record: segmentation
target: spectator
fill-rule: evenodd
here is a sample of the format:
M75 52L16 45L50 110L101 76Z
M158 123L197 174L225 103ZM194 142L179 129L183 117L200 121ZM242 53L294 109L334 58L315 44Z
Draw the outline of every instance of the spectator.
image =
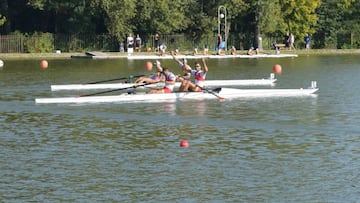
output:
M179 55L180 54L180 50L179 47L176 47L175 51L175 55Z
M290 37L288 31L284 37L284 43L286 48L290 48Z
M276 42L275 41L272 45L275 51L275 54L278 55L280 54L280 47L278 47Z
M310 44L311 40L309 35L307 33L304 38L305 47L306 49L310 49Z
M127 38L127 50L128 54L132 54L133 53L133 49L134 39L132 35L133 34L129 34Z
M142 51L141 50L141 39L138 33L135 39L135 50L138 52Z
M160 48L160 52L162 56L165 55L165 54L167 47L165 44L161 44L159 48Z
M134 39L131 33L130 33L127 38L127 48L133 48L134 40Z
M226 42L225 41L221 41L219 47L218 46L218 50L217 54L220 55L224 55L224 51L226 47Z
M252 55L257 54L257 49L256 49L253 47L252 47L247 51L247 55Z
M194 51L193 55L198 55L198 45L196 45L194 49Z
M295 50L294 43L294 36L291 32L290 34L289 41L290 45L289 48L290 50L293 49Z
M154 48L155 52L158 52L159 50L159 36L157 32L154 37Z
M209 49L207 45L205 45L204 48L204 53L202 54L207 55L208 55L208 53Z
M125 52L124 45L123 41L120 41L119 44L119 52Z
M219 50L220 49L220 45L222 41L222 38L220 34L218 34L217 37L217 45L216 49Z
M236 50L235 46L232 46L231 50L229 51L231 51L231 55L236 55Z

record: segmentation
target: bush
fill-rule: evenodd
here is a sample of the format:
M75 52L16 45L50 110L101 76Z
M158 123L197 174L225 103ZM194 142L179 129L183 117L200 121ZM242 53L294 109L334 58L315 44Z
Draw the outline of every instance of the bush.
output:
M25 51L31 53L43 53L52 52L54 49L54 38L52 34L50 33L41 33L35 32L35 33L31 35L26 38L24 43L25 47Z

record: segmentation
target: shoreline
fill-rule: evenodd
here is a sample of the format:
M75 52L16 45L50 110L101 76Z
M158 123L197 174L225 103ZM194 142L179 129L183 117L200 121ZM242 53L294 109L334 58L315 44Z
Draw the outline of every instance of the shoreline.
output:
M62 53L0 53L0 60L23 59L71 59L72 56L86 56L85 53L75 52L68 53L68 52ZM299 56L320 55L356 55L360 54L360 49L311 49L309 50L301 49L299 50L282 50L280 54L295 54ZM113 59L127 58L128 54L125 52L100 52L107 55L108 59L115 58ZM139 52L137 53L133 53L132 56L139 56L137 57L146 56L156 56L160 54L152 52ZM236 55L242 55L246 56L246 50L238 50ZM263 52L267 54L274 54L274 50L264 50ZM181 53L181 55L189 55L189 56L193 55L191 51ZM209 55L215 55L215 53L210 53ZM225 55L227 56L231 54Z

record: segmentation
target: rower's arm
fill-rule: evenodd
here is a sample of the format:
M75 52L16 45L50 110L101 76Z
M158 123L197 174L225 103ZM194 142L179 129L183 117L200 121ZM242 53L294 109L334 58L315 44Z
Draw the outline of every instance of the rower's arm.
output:
M180 63L180 60L177 58L175 56L173 51L171 51L171 54L174 60L178 63Z
M161 66L161 65L160 61L156 60L156 64L155 62L157 69L157 71L161 73L162 73L163 69Z
M177 80L173 80L169 81L165 81L169 84L174 85L176 81Z
M187 72L187 73L183 75L183 79L184 77L185 79L190 80L191 76L191 72Z

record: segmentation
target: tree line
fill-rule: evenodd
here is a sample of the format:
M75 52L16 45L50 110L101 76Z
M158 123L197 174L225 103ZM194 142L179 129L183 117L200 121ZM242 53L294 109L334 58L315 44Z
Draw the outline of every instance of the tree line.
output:
M292 33L296 38L296 44L301 45L305 34L311 35L313 48L360 48L360 1L356 0L180 0L50 0L0 0L0 22L2 35L8 35L15 32L29 35L40 32L58 34L106 34L115 38L119 41L123 41L129 33L138 34L146 40L156 33L164 35L184 34L195 41L215 36L218 32L219 21L226 17L225 34L239 48L247 48L251 46L258 46L260 42L281 41L285 33ZM226 7L226 16L219 17L219 6Z

